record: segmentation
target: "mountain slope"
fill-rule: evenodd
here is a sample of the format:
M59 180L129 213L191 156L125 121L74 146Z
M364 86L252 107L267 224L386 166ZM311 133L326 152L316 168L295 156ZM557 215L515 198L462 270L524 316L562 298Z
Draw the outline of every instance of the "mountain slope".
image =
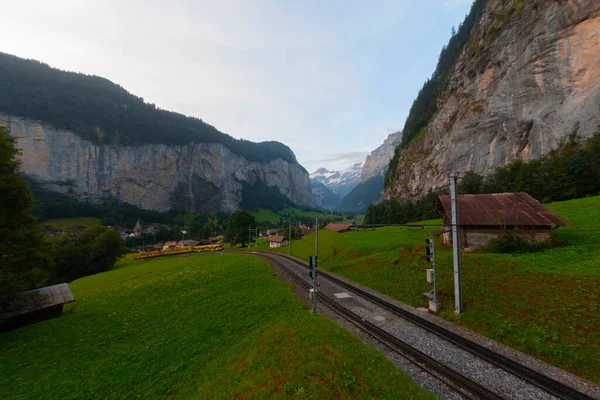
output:
M414 104L424 104L427 97L434 106L431 110L414 106L407 121L426 121L417 133L406 136L390 167L386 188L386 197L416 198L445 185L450 172L472 171L484 175L515 160L533 161L575 138L585 141L600 129L600 114L597 109L600 102L600 2L589 0L565 2L550 2L542 0L477 1L474 6L482 6L459 56L450 66L444 66L449 72L446 83L439 85L439 97L432 103L432 98L420 93Z
M403 133L401 132L396 132L389 135L381 146L371 152L367 157L362 170L360 182L363 183L375 176L380 175L384 175L387 170L390 161L394 155L395 149L402 141Z
M145 103L144 99L134 96L121 87L104 78L59 70L37 61L23 59L0 52L0 112L10 115L43 121L55 127L70 131L91 142L118 145L131 145L143 143L177 144L184 145L191 143L220 143L233 152L251 161L264 162L279 158L291 163L297 162L293 152L286 146L278 142L253 143L249 141L235 139L199 119L157 108L154 104Z
M245 199L245 204L254 204L256 199L244 198L256 193L247 186L265 185L274 191L261 206L280 206L279 194L295 204L313 206L313 200L308 173L297 162L292 150L278 142L255 143L234 139L197 119L157 109L105 79L56 70L38 62L0 54L0 125L7 126L21 151L22 170L26 175L42 184L45 188L85 200L100 201L109 198L135 205L142 208L160 211L179 209L194 212L235 211Z
M356 163L347 169L342 171L329 171L324 168L319 169L311 174L310 175L311 180L319 182L323 184L336 195L341 198L345 197L360 181L360 178L362 173L363 163Z
M314 197L315 205L329 210L332 210L340 204L342 200L339 196L336 195L330 190L322 183L311 179L311 184L312 192Z
M336 209L336 211L345 212L357 212L361 213L366 211L369 205L378 203L383 199L384 175L377 175L364 182L360 183L345 197L340 205Z

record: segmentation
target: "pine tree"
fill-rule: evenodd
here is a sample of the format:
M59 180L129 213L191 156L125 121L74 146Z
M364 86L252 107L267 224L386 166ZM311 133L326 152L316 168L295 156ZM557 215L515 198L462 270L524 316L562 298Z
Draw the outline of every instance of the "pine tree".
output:
M19 162L15 159L18 152L14 145L14 141L9 135L5 128L0 127L0 310L12 309L18 306L19 294L23 291L44 285L47 281L49 274L50 258L49 247L41 233L36 230L36 219L31 213L34 202L28 183L21 176L18 170Z

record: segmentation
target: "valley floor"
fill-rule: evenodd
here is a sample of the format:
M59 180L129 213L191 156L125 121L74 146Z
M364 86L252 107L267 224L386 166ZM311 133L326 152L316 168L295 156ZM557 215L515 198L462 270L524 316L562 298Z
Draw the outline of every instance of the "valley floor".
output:
M365 345L342 327L322 316L311 315L286 282L281 281L265 261L251 256L232 254L208 254L194 256L161 258L145 261L123 260L111 271L81 279L69 284L77 301L66 307L67 315L0 335L0 374L4 382L0 387L0 398L23 399L56 398L228 398L253 399L276 398L413 398L434 399L433 395L423 390L379 352Z
M438 267L438 294L444 307L440 316L596 383L600 383L600 317L600 196L582 199L552 204L548 206L575 225L557 230L557 236L567 242L565 246L528 254L500 254L478 253L464 254L462 259L464 312L460 317L454 315L452 249L436 243L436 259ZM388 227L370 231L349 232L343 234L322 230L319 234L319 259L320 267L385 294L412 306L419 307L427 305L427 298L422 294L432 288L427 284L425 270L431 266L425 260L425 240L436 227L417 230L395 227ZM314 234L292 244L292 255L307 260L315 251ZM287 254L290 248L276 250Z

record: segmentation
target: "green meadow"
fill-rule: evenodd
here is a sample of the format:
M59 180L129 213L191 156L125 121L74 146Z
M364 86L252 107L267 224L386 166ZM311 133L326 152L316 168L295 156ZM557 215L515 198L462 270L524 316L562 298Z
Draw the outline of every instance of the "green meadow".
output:
M508 254L471 253L462 255L464 313L458 317L454 313L452 250L436 240L436 258L438 269L438 294L444 307L440 315L444 318L597 383L600 383L600 317L600 196L548 204L548 206L574 224L556 231L556 235L566 242L564 246L535 253ZM377 290L410 305L418 307L426 306L428 300L423 294L432 288L427 282L425 270L430 267L425 258L425 240L436 227L425 227L421 231L397 227L388 227L370 231L349 232L341 234L323 230L319 232L319 255L320 267ZM292 244L292 254L305 260L314 253L314 234ZM426 224L442 224L439 220L422 222ZM277 251L287 253L290 249L284 248Z
M321 218L325 217L329 218L331 215L323 212L305 211L289 207L288 207L276 212L269 209L258 209L260 210L250 212L255 218L257 222L261 224L268 223L279 223L281 219L286 222L291 218L295 217L308 218L313 218L317 217ZM345 217L339 215L339 222L346 222ZM357 220L359 217L362 221L362 216L357 216Z
M280 279L265 261L252 256L236 254L208 254L183 257L160 258L148 261L135 261L130 258L120 261L114 270L77 280L69 284L77 301L67 306L63 317L0 334L0 399L77 398L197 398L201 399L330 398L385 399L412 398L434 399L433 395L422 389L381 354L324 316L310 314L305 303L298 299L288 284Z

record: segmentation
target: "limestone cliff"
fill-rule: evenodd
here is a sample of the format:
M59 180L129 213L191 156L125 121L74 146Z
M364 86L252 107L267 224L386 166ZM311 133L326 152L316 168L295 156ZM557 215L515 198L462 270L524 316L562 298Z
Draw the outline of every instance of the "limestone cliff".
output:
M385 172L394 154L395 149L402 140L402 132L396 132L391 134L385 139L384 143L368 155L364 164L361 175L360 182L363 183L376 176L383 175Z
M600 0L549 1L545 0L489 0L482 15L473 27L471 38L454 67L447 89L438 104L436 113L426 128L401 153L396 170L386 188L386 196L415 198L446 184L449 173L471 171L486 175L496 168L519 159L531 160L547 154L571 137L588 138L600 129Z
M313 205L313 199L308 173L300 165L277 158L267 162L249 161L245 158L232 152L222 144L210 143L191 143L187 145L143 144L132 146L118 146L93 143L83 139L69 131L55 128L45 123L24 118L0 114L0 125L7 126L21 151L22 170L26 175L41 182L49 189L69 194L78 198L86 198L94 201L109 197L147 209L165 211L174 208L195 212L220 211L232 212L238 208L242 198L243 182L254 184L259 180L269 187L273 187L295 203L305 205Z

